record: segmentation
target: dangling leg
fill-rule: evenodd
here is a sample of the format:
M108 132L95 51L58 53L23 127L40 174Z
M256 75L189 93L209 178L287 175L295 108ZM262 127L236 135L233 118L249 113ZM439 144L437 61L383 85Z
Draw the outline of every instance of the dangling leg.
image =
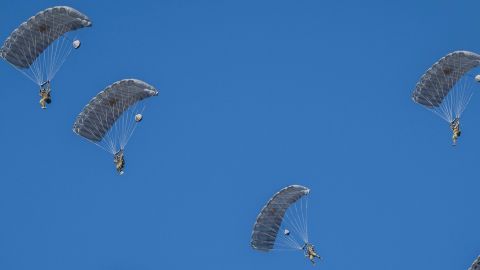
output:
M309 256L309 258L313 265L315 265L314 257L315 258L311 253Z
M453 144L451 145L456 146L456 141L457 143L458 136L456 132L454 132L453 136L452 134L452 138Z
M46 101L44 97L42 97L39 102L41 106L42 109L46 109Z
M116 169L119 174L122 175L124 171L123 172L125 165L125 161L123 157L123 155L116 163Z
M119 174L122 170L122 166L123 168L122 164L121 159L120 161L116 163L116 169Z

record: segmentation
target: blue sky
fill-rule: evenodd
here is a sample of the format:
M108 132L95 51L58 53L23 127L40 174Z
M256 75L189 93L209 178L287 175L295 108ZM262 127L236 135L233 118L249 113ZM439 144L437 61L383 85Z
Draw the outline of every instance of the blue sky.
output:
M480 95L475 95L462 120L463 133L457 148L452 148L448 123L412 102L409 96L421 74L440 57L459 48L480 52L480 39L477 33L479 1L465 1L454 6L451 1L247 1L32 1L3 0L0 12L0 37L3 41L24 20L41 10L54 5L69 5L90 16L94 27L77 32L83 46L69 58L52 83L54 102L45 112L38 107L37 86L5 62L0 64L0 82L2 86L0 180L0 270L56 270L245 269L312 269L301 253L260 253L249 248L250 232L259 210L272 194L288 184L301 184L310 187L309 212L309 237L325 260L315 267L332 270L341 269L398 270L402 269L466 269L480 252L478 204L480 129L475 116L480 114ZM116 176L110 155L71 132L73 120L90 98L112 82L129 77L139 78L157 87L161 93L148 104L144 120L126 149L126 175Z

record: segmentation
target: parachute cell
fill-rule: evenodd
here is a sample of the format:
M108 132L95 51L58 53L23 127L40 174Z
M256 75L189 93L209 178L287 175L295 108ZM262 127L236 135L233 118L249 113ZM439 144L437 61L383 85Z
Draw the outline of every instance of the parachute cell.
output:
M253 228L251 240L251 246L255 249L263 251L267 251L279 249L285 249L302 250L305 243L308 243L307 222L306 223L307 215L306 211L307 207L306 201L302 201L309 193L309 189L305 187L297 185L292 185L281 190L272 197L263 208L258 216ZM291 230L284 228L282 231L282 226L288 226ZM279 234L279 229L283 232Z

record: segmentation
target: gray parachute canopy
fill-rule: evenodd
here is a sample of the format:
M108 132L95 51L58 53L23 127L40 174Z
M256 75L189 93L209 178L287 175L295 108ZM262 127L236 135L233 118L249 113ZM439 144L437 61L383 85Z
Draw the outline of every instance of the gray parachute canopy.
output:
M467 270L480 270L480 255L472 264L470 268Z
M28 68L45 49L58 38L68 32L93 25L88 17L73 8L66 6L56 6L40 12L23 23L11 33L0 50L0 55L14 66L23 69Z
M289 207L301 198L309 193L309 189L303 186L296 185L292 185L282 189L271 198L263 208L258 216L253 228L251 240L251 246L255 249L263 251L269 251L274 249L275 243L279 229L280 229L285 214Z
M72 130L77 134L93 142L100 142L109 131L122 114L135 104L147 98L158 95L158 91L152 86L140 80L134 79L126 79L118 81L107 87L93 98L85 107L81 113L77 117ZM122 122L124 124L134 122L134 116ZM120 127L117 132L124 133L130 128ZM129 136L124 136L124 134L118 134L120 140L128 139ZM122 150L126 142L123 142L121 146ZM108 139L114 139L111 135ZM112 150L112 152L119 149ZM133 133L133 128L131 132Z
M467 51L455 51L445 56L438 61L424 73L417 84L412 96L413 101L429 108L439 107L442 102L462 76L464 76L467 72L480 65L480 55Z

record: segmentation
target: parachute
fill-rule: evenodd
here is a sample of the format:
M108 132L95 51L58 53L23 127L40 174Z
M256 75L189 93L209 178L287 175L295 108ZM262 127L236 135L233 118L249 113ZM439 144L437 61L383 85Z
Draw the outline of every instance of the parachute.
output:
M466 108L473 94L474 85L480 78L471 74L473 69L479 66L480 62L480 55L467 51L455 51L445 56L438 61L422 75L413 92L412 97L413 101L423 106L437 114L446 121L450 123L455 119L459 119Z
M263 208L258 216L253 228L251 239L251 245L254 249L262 251L281 250L302 250L308 242L307 213L308 203L307 198L309 193L309 189L303 186L296 185L292 185L282 189L271 198Z
M106 150L114 155L124 149L135 130L137 123L134 116L143 112L145 108L143 101L153 96L158 95L158 91L152 86L140 80L134 79L126 79L118 81L107 87L93 98L84 108L77 117L73 127L73 132Z
M477 258L472 264L468 270L480 270L480 256L477 257Z
M0 56L33 81L39 86L46 82L50 82L61 67L72 50L80 46L80 41L71 39L69 33L78 29L91 26L92 24L88 17L73 8L66 6L57 6L43 10L23 23L11 33L0 50Z

